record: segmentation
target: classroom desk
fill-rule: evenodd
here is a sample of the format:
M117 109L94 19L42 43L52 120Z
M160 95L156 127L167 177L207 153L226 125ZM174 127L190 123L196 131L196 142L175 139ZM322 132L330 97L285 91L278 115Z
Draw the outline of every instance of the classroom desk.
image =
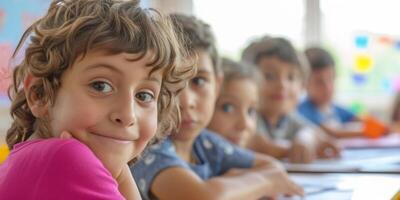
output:
M320 173L316 174L298 173L291 173L290 175L293 180L305 188L306 195L302 200L389 200L396 195L397 192L400 191L400 175L386 174L367 174L347 173L343 174L337 173ZM283 197L278 200L297 200L302 199L297 197Z
M284 165L289 172L321 173L400 173L400 148L389 148L375 149L344 149L340 158L330 159L324 159L318 160L310 164L300 164L284 163Z
M296 164L284 163L284 165L289 172L292 179L299 184L303 186L307 194L304 200L381 200L392 199L400 190L400 134L396 134L377 139L368 139L364 138L348 139L340 141L344 148L341 157L336 159L332 159L318 160L310 164ZM297 200L301 198L282 198L278 200ZM399 196L392 200L400 200L400 193Z
M338 140L339 143L343 148L348 149L352 149L373 148L400 148L400 133L394 133L378 138L350 138L342 139Z
M295 164L285 163L284 165L289 172L321 173L396 173L400 173L400 134L391 134L384 137L375 139L367 138L361 138L343 139L339 141L343 148L340 158L330 159L324 159L318 160L310 164Z

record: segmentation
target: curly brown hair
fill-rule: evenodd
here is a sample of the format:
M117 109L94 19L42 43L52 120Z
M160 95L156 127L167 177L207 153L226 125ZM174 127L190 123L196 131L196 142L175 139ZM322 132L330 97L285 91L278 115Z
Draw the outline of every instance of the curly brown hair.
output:
M49 123L42 119L36 118L28 107L27 98L24 92L23 81L28 74L38 78L37 83L32 87L32 91L43 105L47 104L50 106L54 105L57 92L61 84L61 77L66 69L71 66L78 57L86 55L90 50L102 49L111 54L128 53L141 55L136 60L142 59L148 51L155 52L152 61L146 65L152 68L151 73L162 69L163 76L158 107L158 129L153 141L163 137L177 128L180 122L179 107L177 103L177 94L185 86L186 80L193 76L194 72L192 65L188 64L190 59L182 45L181 37L174 29L169 17L164 16L154 9L141 9L138 0L56 0L51 3L46 15L35 22L25 31L12 57L14 59L27 39L29 43L26 49L24 58L15 68L13 74L13 82L9 89L9 96L12 102L11 108L12 124L7 132L6 141L11 150L15 144L26 140L34 133L43 138L53 137L50 131Z

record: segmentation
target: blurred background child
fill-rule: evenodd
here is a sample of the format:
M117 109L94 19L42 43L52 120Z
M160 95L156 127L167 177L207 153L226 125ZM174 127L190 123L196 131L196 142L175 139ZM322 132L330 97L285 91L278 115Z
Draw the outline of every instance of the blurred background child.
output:
M368 117L362 120L350 111L343 107L334 103L335 85L336 74L335 69L335 63L333 58L328 51L319 47L312 47L305 50L305 54L311 68L311 72L307 81L306 80L307 97L299 104L298 109L299 113L331 135L337 138L350 137L356 137L371 134L383 134L378 128L385 125L380 125L379 121L370 117ZM373 129L372 132L368 129Z
M293 162L311 162L319 157L322 158L336 156L339 154L339 150L335 143L335 141L311 123L306 120L296 112L296 107L298 103L300 94L303 88L303 84L308 74L308 67L305 61L301 59L297 52L289 41L283 38L275 38L267 36L252 44L244 52L242 57L248 59L259 68L263 77L263 82L260 86L260 115L258 123L258 131L266 137L271 138L284 147L291 149L288 154L289 160ZM251 52L252 55L245 55Z
M360 122L359 118L351 112L343 107L333 103L335 88L335 80L336 76L335 67L335 63L332 56L325 49L318 47L312 47L305 50L305 54L310 66L311 70L308 80L306 80L306 84L307 96L305 100L299 104L298 109L299 113L315 124L319 126L329 134L335 137L345 137L362 136L362 124L361 124L353 130L343 131L344 124L347 124L351 122Z
M226 58L222 58L221 64L223 72L224 78L219 96L216 103L214 114L208 128L223 136L225 138L231 142L242 147L246 147L249 139L255 135L259 101L259 90L260 76L256 70L256 68L243 63L236 62Z

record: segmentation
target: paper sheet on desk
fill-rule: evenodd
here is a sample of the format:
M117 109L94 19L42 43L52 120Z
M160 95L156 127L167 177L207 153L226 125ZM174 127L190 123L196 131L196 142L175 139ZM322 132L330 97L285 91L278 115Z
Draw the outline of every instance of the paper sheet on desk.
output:
M366 175L358 174L290 174L291 178L298 184L303 186L307 194L302 200L376 200L390 200L400 188L400 175L374 175L370 174ZM302 198L296 197L283 197L278 200L299 200Z
M302 164L295 164L285 163L284 165L287 171L290 172L304 172L319 173L340 172L358 172L360 168L358 165L333 163L322 163Z
M342 139L338 140L339 144L344 148L350 149L359 148L400 148L400 134L398 133L394 133L383 137L372 139L374 138L354 138Z
M341 158L335 159L318 160L310 164L297 164L285 163L284 165L286 169L290 172L318 172L316 173L326 172L373 172L396 173L400 172L400 148L392 148L388 149L359 149L343 150Z

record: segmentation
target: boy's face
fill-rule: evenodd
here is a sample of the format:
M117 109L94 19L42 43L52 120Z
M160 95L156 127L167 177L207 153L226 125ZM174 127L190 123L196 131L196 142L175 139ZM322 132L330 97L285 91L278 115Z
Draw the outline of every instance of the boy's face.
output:
M312 71L307 84L307 89L308 95L312 101L318 105L326 105L330 103L331 103L334 94L334 90L335 72L333 67L328 67L313 71Z
M110 171L123 165L138 155L156 132L157 126L157 101L162 79L161 72L157 71L149 77L149 73L152 68L145 66L149 58L149 54L137 61L127 61L135 55L123 53L115 55L108 55L101 51L90 51L83 59L77 59L74 64L63 73L61 81L61 86L58 90L54 106L49 109L53 134L57 135L64 131L68 131L77 139L88 146Z
M280 115L285 115L293 111L297 105L299 96L302 89L302 82L299 67L287 62L285 62L275 57L262 57L258 65L263 74L264 80L260 89L261 91L260 95L261 99L260 104L261 112L265 114Z
M218 133L236 145L243 146L246 144L248 137L256 131L257 113L257 108L259 99L258 92L258 88L254 80L242 79L236 79L225 83L216 104L216 108L212 120L208 128Z
M197 70L195 77L188 81L188 86L179 94L179 102L181 110L182 120L180 127L179 132L173 135L174 139L185 141L194 139L200 132L204 128L205 128L211 119L213 113L218 91L220 81L213 69L213 65L209 55L206 51L198 50L198 59L196 64Z

